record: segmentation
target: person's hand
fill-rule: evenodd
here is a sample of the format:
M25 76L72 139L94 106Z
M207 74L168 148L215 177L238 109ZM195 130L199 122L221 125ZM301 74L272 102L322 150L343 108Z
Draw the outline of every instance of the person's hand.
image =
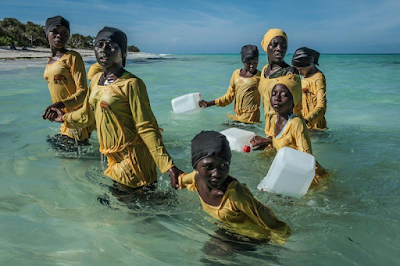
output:
M65 113L60 109L53 107L51 107L49 106L42 115L43 119L48 119L48 120L57 122L61 123L65 122L63 120L63 116Z
M266 138L264 138L260 136L255 136L250 140L250 144L254 147L258 147L254 150L264 150L268 145L272 143L272 139L270 137Z
M180 169L175 166L172 166L168 171L170 178L170 183L172 188L177 189L179 188L179 184L178 179L179 175L180 175L185 172L180 170Z
M200 107L206 107L204 108L208 107L208 102L204 100L200 100L198 103Z
M43 120L44 119L49 119L47 120L54 121L58 122L60 121L56 121L58 115L58 111L55 109L60 109L65 107L64 103L60 101L61 102L57 102L48 106L45 111L42 115ZM63 113L65 113L61 111L62 110L59 110Z

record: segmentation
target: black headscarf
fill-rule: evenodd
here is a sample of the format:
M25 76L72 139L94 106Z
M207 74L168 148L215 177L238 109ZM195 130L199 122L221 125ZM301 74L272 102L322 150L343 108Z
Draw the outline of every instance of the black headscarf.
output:
M259 55L259 52L257 46L253 45L246 45L242 47L241 51L242 61L243 63L247 62L252 59L258 59Z
M99 31L97 35L95 40L95 44L99 42L101 40L105 40L109 39L116 43L120 47L123 59L123 66L125 66L126 57L127 53L127 37L125 33L120 30L116 28L110 27L105 26L102 30Z
M196 135L193 139L191 143L192 161L192 165L195 169L198 162L206 157L213 155L219 157L223 159L229 163L231 162L231 152L228 140L224 135L218 132L214 131L203 131Z
M51 29L56 26L65 26L70 32L70 29L69 22L64 18L60 16L56 16L47 19L45 25L45 31L46 37L47 37Z
M314 65L319 65L318 62L320 54L320 53L312 49L306 47L302 47L302 48L297 49L293 55L292 60L292 65L296 67L304 67L308 66L312 63L316 64Z

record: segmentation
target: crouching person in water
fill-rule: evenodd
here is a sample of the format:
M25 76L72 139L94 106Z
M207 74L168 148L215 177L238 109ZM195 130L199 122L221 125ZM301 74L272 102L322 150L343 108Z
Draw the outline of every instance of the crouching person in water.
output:
M272 91L270 99L271 106L276 113L275 119L272 120L271 129L266 139L260 136L256 136L249 142L254 146L259 146L259 149L264 149L270 144L277 151L283 147L289 147L307 153L312 154L312 149L310 137L304 120L294 114L294 109L300 100L301 101L302 92L300 78L298 75L287 75L274 79L272 86ZM313 181L313 184L318 184L320 178L327 175L326 171L317 161L316 174Z
M163 173L168 171L171 179L171 186L177 188L177 179L181 171L176 167L164 146L157 121L151 109L146 87L142 80L124 69L127 52L127 38L125 33L115 28L105 27L97 34L95 41L95 57L104 70L94 75L91 81L89 91L82 108L73 112L64 114L61 109L53 108L46 110L45 117L58 122L64 122L70 128L81 128L96 123L101 153L107 155L108 165L105 174L117 182L132 188L136 188L150 185L156 181L157 177L156 166Z
M260 119L260 112L259 108L260 104L260 95L258 91L258 85L260 80L261 72L257 70L259 52L256 45L247 45L242 47L241 54L243 66L243 69L238 69L234 71L230 81L230 85L226 94L212 101L206 102L208 101L203 100L199 102L199 106L209 107L215 105L222 107L230 104L234 99L234 111L237 116L227 115L232 120L248 124L258 123Z
M204 211L206 212L218 221L221 228L243 239L243 237L254 240L268 240L272 243L280 244L284 244L290 233L290 229L287 224L277 219L273 212L267 207L253 197L249 189L235 178L229 175L231 156L231 152L228 141L224 135L214 131L202 131L193 139L191 144L192 156L192 166L196 170L188 174L183 174L179 176L179 187L188 189L193 191L197 191Z

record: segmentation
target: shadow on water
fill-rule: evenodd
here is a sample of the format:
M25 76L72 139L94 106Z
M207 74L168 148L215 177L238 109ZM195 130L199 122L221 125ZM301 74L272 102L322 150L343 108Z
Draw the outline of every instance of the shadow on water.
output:
M94 150L88 140L82 141L77 141L76 139L72 139L64 135L57 134L53 136L47 136L46 140L50 145L51 148L56 152L56 156L61 157L68 158L91 159L99 159L99 152Z

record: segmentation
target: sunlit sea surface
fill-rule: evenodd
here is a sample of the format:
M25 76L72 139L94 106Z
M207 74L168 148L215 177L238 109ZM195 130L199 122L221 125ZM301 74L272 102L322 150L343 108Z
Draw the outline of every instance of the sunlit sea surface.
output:
M322 55L320 59L320 68L327 77L328 110L326 116L330 131L312 135L313 151L318 161L331 172L331 178L301 199L285 197L257 191L256 186L267 173L272 161L256 152L246 154L234 152L230 173L248 186L255 196L274 211L280 219L288 223L293 232L285 246L262 244L247 248L240 244L220 246L220 250L209 248L216 240L219 234L216 226L208 220L201 208L197 193L170 189L168 174L160 174L156 191L131 196L116 192L110 179L105 177L96 134L90 140L91 145L78 152L60 152L52 149L46 141L46 136L57 133L58 124L42 120L41 114L50 102L49 91L43 77L45 60L0 61L0 259L1 265L400 265L400 137L400 55ZM127 63L127 69L144 80L147 86L152 108L160 125L165 131L163 135L164 143L179 168L190 172L190 140L203 129L221 131L231 126L225 114L233 112L233 106L209 108L199 113L188 115L172 114L171 99L192 92L201 92L203 99L211 100L226 93L232 72L241 66L240 55L207 55L163 55L131 56ZM243 127L262 136L263 125ZM87 69L94 62L94 58L84 58ZM261 54L259 68L266 64L266 55ZM291 54L285 60L290 63Z

